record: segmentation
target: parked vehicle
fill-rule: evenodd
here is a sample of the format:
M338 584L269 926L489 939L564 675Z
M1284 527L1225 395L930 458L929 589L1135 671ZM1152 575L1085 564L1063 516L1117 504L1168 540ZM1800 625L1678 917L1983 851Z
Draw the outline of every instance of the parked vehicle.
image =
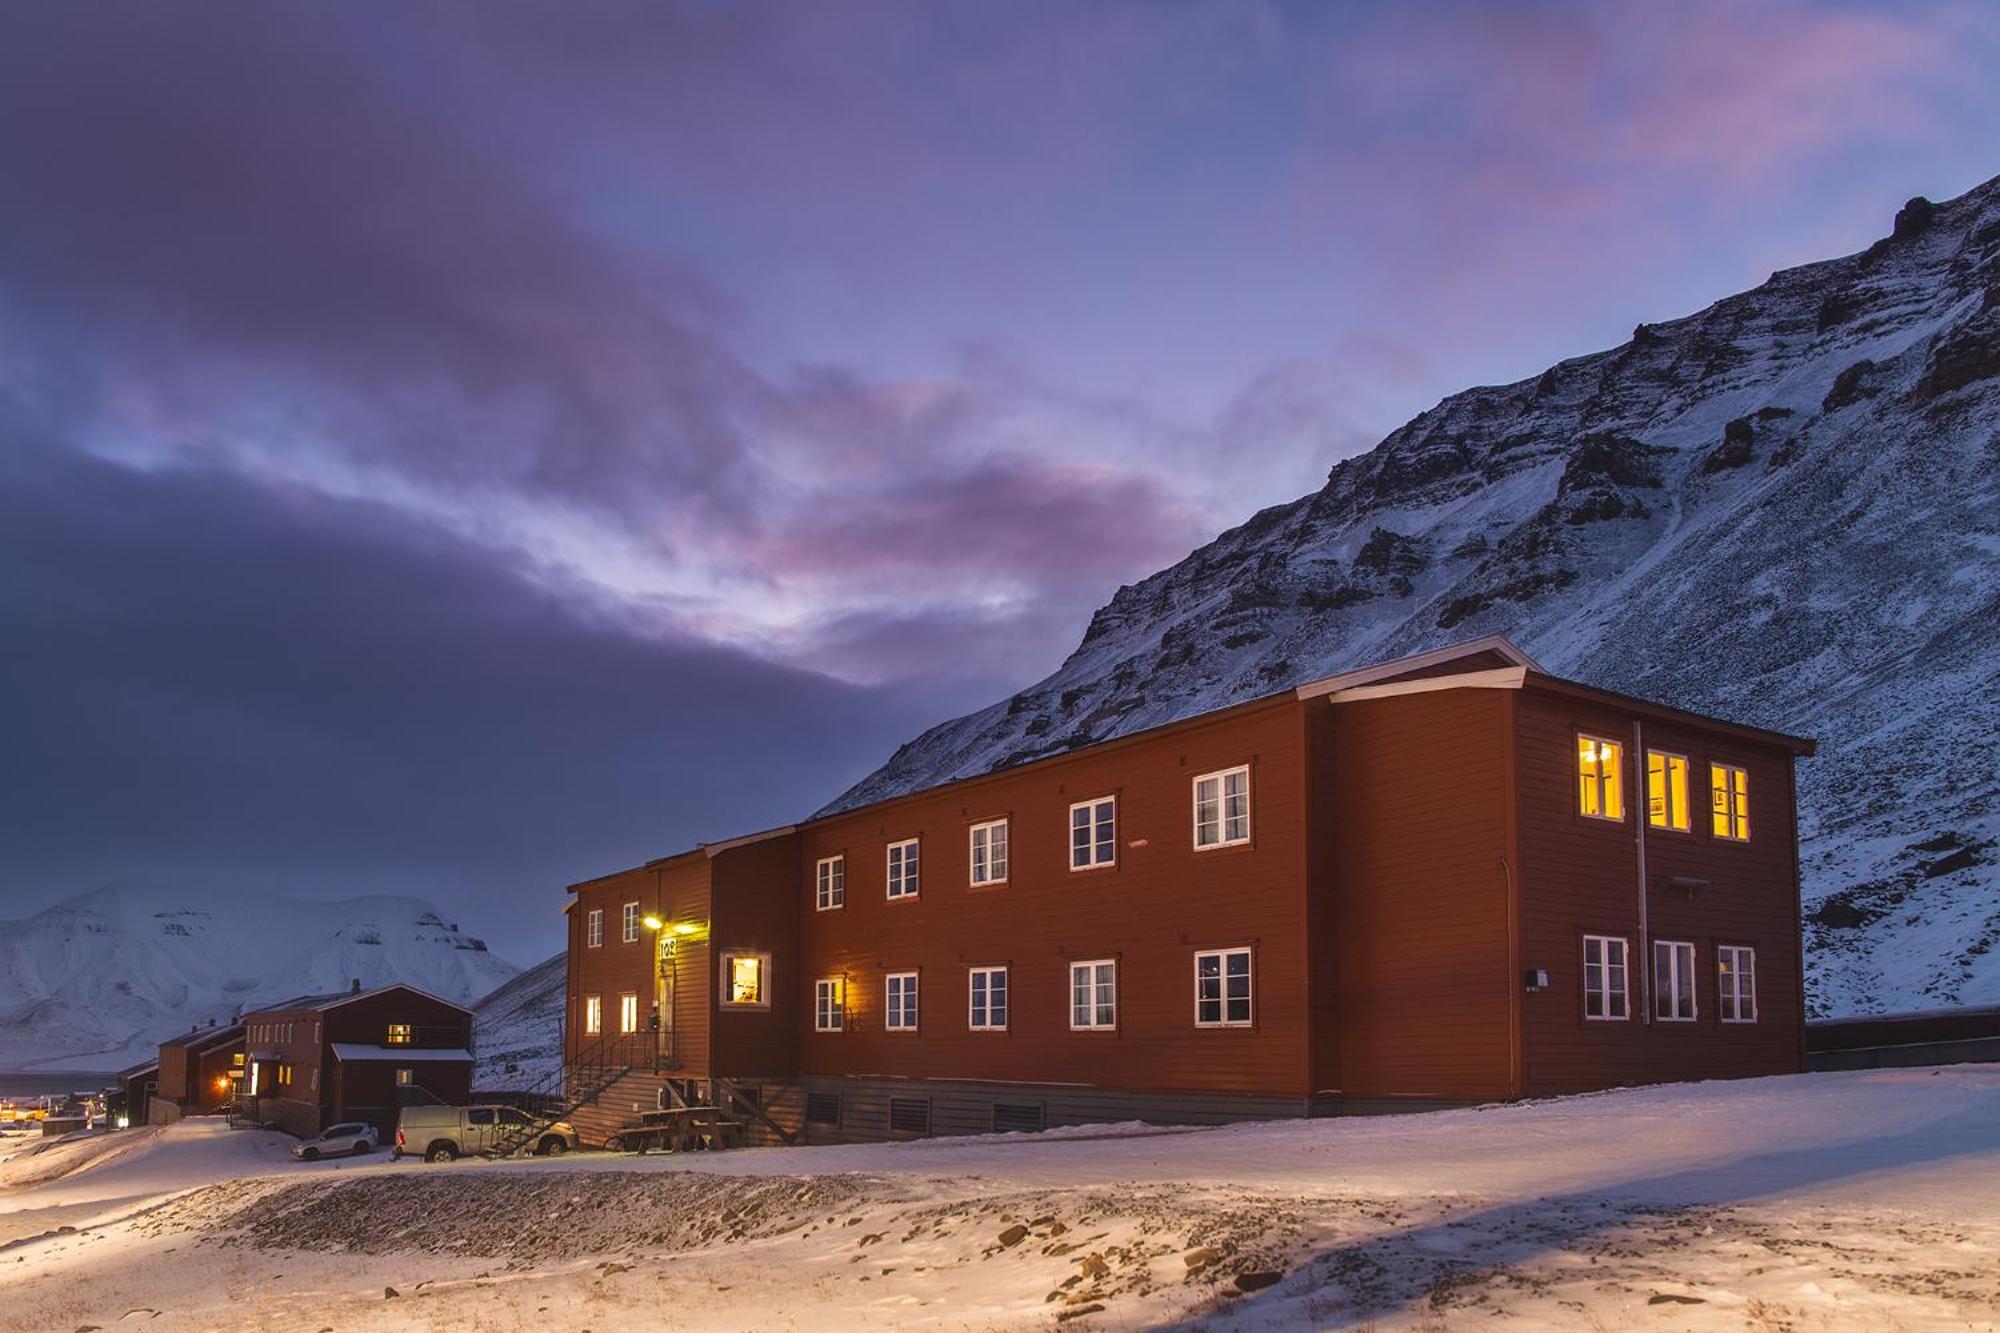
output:
M323 1157L367 1154L379 1147L378 1133L372 1125L358 1122L343 1122L328 1127L314 1138L302 1140L291 1147L290 1151L295 1158L306 1161L318 1160Z
M532 1129L536 1122L526 1112L507 1106L426 1106L404 1108L400 1114L392 1156L417 1155L431 1162L451 1161L463 1155L490 1155L503 1144L515 1143L523 1131ZM531 1143L535 1156L558 1156L580 1146L575 1128L566 1122L560 1121L541 1129Z

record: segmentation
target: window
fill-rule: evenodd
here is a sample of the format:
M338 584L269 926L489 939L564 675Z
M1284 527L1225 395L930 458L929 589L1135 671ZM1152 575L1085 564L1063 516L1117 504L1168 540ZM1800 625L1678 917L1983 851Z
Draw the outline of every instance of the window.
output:
M603 939L603 909L591 909L586 916L586 945L590 948L602 947Z
M624 1035L638 1032L638 996L633 993L622 993L619 999L619 1031Z
M1075 1030L1113 1029L1116 1025L1116 963L1112 960L1096 960L1071 964L1071 1028Z
M277 1067L277 1082L279 1086L289 1086L293 1083L294 1075L294 1067L288 1063L280 1063Z
M822 911L844 907L845 879L844 854L819 859L816 864L816 909Z
M1249 841L1249 771L1246 766L1194 778L1194 845L1200 849L1240 844Z
M413 1039L413 1030L411 1025L403 1023L392 1023L387 1026L386 1045L409 1045Z
M1008 968L1002 967L973 967L969 973L969 1027L973 1030L987 1031L1004 1030L1008 1027Z
M1757 1020L1755 969L1755 952L1753 948L1737 946L1721 946L1717 950L1721 1021L1727 1023L1751 1023Z
M626 902L622 908L622 941L628 943L637 941L639 937L639 925L640 921L639 906L638 902Z
M919 841L915 838L889 844L887 851L887 898L894 899L916 896L919 891Z
M1750 836L1747 788L1747 772L1741 767L1724 764L1711 763L1711 800L1714 836L1728 840L1747 841Z
M1585 735L1578 736L1579 812L1585 816L1620 822L1624 819L1623 794L1622 744L1616 741Z
M1200 1027L1248 1027L1252 1020L1252 957L1249 947L1225 950L1200 952L1195 955L1195 1022Z
M1623 1020L1629 1018L1627 939L1587 934L1584 938L1584 1012L1587 1019Z
M970 829L970 883L975 886L1002 883L1008 879L1008 851L1009 835L1008 822L1003 819L975 825Z
M824 978L815 981L815 1001L814 1018L815 1030L821 1032L839 1032L844 1030L844 981L840 978Z
M1690 942L1654 941L1654 1016L1659 1021L1694 1021L1697 1015L1694 981L1694 947Z
M918 974L914 972L889 974L886 979L887 989L886 1028L890 1031L915 1031L918 1026Z
M768 985L769 953L726 953L721 956L723 1004L727 1006L752 1007L769 1007Z
M1683 756L1649 750L1647 758L1648 804L1648 821L1651 826L1685 832L1691 830L1688 803L1688 760Z
M466 1124L489 1126L496 1123L495 1108L469 1108L466 1113Z
M413 1068L396 1068L395 1073L395 1082L397 1086L411 1086L413 1082Z
M1070 809L1071 829L1071 870L1078 870L1110 865L1115 862L1116 840L1116 797L1106 797L1072 805Z
M583 1029L586 1035L598 1035L602 1029L602 1010L601 997L597 995L586 995L584 999Z

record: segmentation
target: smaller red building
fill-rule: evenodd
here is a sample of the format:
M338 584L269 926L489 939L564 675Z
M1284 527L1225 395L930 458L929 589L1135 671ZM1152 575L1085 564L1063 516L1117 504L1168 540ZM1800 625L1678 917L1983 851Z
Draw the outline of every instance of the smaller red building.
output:
M228 1107L236 1100L238 1083L246 1076L243 1022L202 1027L160 1043L157 1084L146 1105L132 1108L132 1119L168 1124L187 1114L205 1114Z
M373 1124L385 1137L393 1131L399 1110L406 1105L463 1104L470 1099L472 1011L408 985L397 983L363 991L357 981L345 992L297 998L244 1015L248 1071L240 1100L246 1114L303 1137L313 1136L328 1124L357 1120Z

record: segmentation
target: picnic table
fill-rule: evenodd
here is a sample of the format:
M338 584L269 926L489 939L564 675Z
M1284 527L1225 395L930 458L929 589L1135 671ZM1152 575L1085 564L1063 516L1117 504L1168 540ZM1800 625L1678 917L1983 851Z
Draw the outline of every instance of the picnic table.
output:
M690 1106L643 1112L637 1123L623 1127L614 1134L610 1146L616 1150L644 1153L653 1150L680 1152L706 1149L711 1150L741 1146L743 1126L741 1122L724 1118L716 1107L708 1106Z

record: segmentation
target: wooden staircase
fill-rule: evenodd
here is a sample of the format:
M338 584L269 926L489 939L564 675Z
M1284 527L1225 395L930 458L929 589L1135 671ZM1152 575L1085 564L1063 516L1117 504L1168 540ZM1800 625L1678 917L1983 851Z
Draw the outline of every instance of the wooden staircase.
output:
M629 1078L660 1079L651 1069L657 1044L651 1034L608 1034L580 1050L576 1058L523 1092L529 1123L515 1127L495 1140L492 1152L495 1157L514 1156L535 1147L555 1124L569 1119L584 1146L603 1146L603 1138L593 1139L582 1123L614 1088Z

